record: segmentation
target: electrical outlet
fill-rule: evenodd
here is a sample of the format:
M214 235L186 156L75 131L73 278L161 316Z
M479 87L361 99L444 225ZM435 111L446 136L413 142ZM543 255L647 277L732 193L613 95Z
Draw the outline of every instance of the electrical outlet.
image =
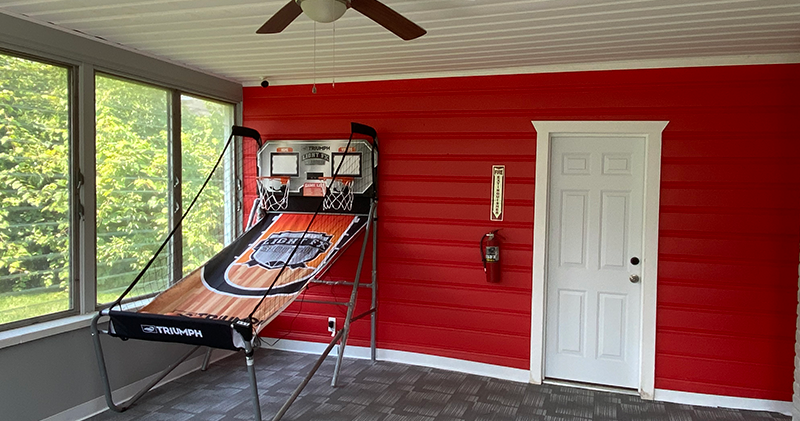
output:
M334 317L329 317L328 320L328 331L331 332L331 336L335 336L336 330L336 318Z

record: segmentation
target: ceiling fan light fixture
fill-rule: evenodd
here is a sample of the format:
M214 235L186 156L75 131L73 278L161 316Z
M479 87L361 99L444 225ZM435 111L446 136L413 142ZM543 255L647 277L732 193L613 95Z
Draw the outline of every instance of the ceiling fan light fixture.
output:
M335 21L341 17L346 11L348 6L346 0L296 0L298 4L306 15L313 20L320 23L330 23Z

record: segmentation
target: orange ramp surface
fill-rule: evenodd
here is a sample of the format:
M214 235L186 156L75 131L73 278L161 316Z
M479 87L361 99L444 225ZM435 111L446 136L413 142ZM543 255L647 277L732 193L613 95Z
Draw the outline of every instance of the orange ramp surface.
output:
M273 319L299 295L311 279L321 275L366 224L367 217L363 215L329 214L304 214L285 213L269 215L203 265L160 294L139 312L145 313L217 320L247 320L251 313L256 318L255 325L258 331Z

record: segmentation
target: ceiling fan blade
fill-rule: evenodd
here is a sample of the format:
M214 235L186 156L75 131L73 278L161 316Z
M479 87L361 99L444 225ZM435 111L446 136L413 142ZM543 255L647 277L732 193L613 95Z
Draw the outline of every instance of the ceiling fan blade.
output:
M259 34L278 33L282 31L302 13L301 7L297 4L295 0L291 0L263 25L255 32Z
M376 0L351 0L351 7L374 21L396 35L405 40L411 40L419 37L427 33L427 31L401 15L382 3Z

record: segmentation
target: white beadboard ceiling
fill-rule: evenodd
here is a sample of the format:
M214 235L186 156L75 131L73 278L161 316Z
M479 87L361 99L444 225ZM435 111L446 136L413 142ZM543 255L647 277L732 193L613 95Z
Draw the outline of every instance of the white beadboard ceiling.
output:
M303 14L281 34L259 35L254 31L285 4L285 0L0 0L0 11L82 33L239 82L247 86L259 84L264 76L273 84L389 79L476 74L497 74L603 68L625 68L768 62L800 62L800 0L382 0L389 6L426 29L428 34L414 41L403 41L352 9L334 24L315 24Z

